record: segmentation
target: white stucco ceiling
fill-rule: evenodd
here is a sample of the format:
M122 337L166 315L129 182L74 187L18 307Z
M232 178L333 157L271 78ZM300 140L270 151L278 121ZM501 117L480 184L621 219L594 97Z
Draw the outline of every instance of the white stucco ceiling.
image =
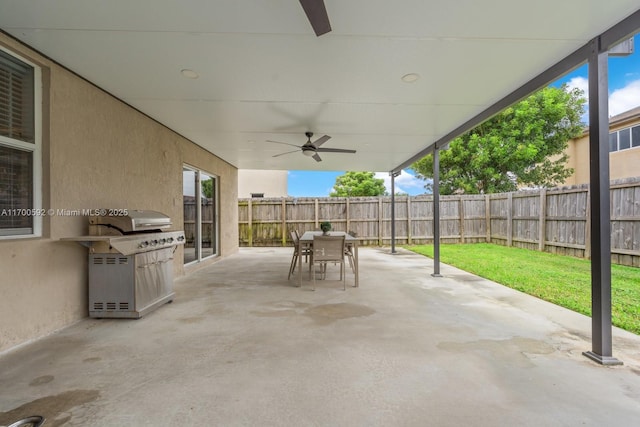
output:
M235 166L244 169L372 170L389 171L638 9L637 0L539 0L534 2L503 0L324 0L333 31L316 38L298 0L0 0L0 28ZM306 142L305 131L333 136L323 147L356 149L356 154L323 153L319 163L298 153L272 158L290 147L264 142L269 139L298 145ZM195 81L181 76L181 69L192 69L200 75ZM414 83L405 83L400 78L410 72L421 75Z

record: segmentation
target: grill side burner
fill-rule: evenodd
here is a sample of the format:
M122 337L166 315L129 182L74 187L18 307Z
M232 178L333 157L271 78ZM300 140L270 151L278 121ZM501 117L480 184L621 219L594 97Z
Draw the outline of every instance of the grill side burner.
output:
M139 318L162 305L173 300L173 255L177 246L185 242L184 231L160 231L171 226L170 218L163 214L153 211L127 211L129 215L113 216L93 216L89 218L89 227L90 235L62 239L78 242L89 248L89 316L97 318Z

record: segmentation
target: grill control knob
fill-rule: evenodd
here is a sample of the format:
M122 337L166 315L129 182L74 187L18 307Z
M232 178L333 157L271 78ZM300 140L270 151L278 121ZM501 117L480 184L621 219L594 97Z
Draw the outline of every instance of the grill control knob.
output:
M156 239L155 239L150 242L151 244L151 246L156 246L158 244L158 240Z
M167 243L171 244L171 242L172 244L174 240L173 237L170 237L166 239Z
M139 245L139 248L146 248L149 244L149 242L147 241L141 241Z
M180 242L185 240L185 239L184 235L181 235L177 237L177 240L180 241Z
M167 241L165 238L161 238L163 239L160 239L160 244L162 245L166 244L166 240Z

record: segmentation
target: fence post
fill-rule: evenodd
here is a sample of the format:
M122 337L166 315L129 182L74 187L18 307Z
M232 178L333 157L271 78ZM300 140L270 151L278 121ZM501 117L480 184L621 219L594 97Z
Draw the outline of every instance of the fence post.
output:
M465 215L464 206L463 196L461 195L460 194L459 205L459 212L460 222L459 226L460 234L460 243L464 244L465 243L465 239L464 235L465 231L464 226Z
M411 245L412 243L412 229L411 208L411 196L407 196L407 209L406 207L407 213L407 244Z
M513 242L512 238L513 230L513 195L510 191L507 196L507 247L511 247Z
M586 209L585 234L585 246L584 259L591 259L591 207L590 209L591 203L590 199L591 197L590 184L587 190L586 204L585 209Z
M382 199L379 195L378 200L378 242L379 246L383 246L383 238L382 233L383 235L382 226L383 228L382 213Z
M539 243L538 247L541 252L545 250L546 236L546 189L540 189L539 210Z
M350 230L350 204L349 200L350 200L347 196L346 201L346 227L345 231L348 233Z
M281 217L282 221L282 246L286 246L287 237L286 216L286 200L283 196L282 201Z
M491 204L490 195L486 193L485 198L485 210L486 232L486 242L489 243L491 242Z
M314 229L317 230L319 229L319 201L316 197L315 201L315 205L314 222Z
M252 213L252 201L253 200L249 199L248 204L248 246L252 248L253 242L253 234Z

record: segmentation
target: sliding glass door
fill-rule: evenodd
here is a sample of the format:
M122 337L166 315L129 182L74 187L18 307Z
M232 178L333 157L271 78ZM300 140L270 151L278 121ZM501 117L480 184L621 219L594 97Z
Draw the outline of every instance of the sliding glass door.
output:
M194 263L218 254L218 190L218 181L215 176L193 168L187 166L183 168L183 186L184 228L186 239L184 250L184 264Z

